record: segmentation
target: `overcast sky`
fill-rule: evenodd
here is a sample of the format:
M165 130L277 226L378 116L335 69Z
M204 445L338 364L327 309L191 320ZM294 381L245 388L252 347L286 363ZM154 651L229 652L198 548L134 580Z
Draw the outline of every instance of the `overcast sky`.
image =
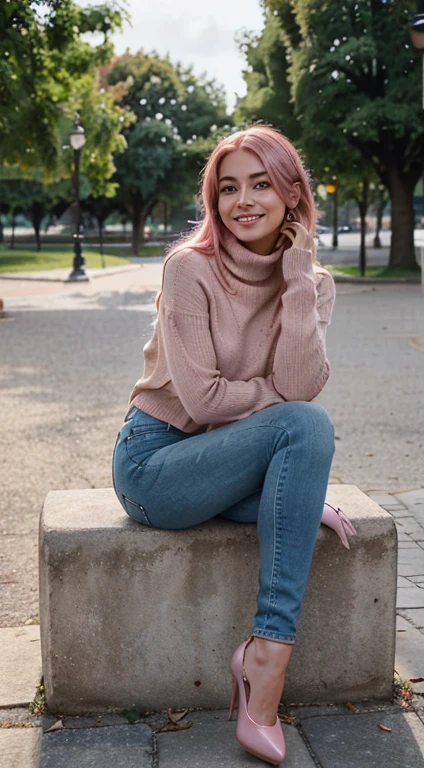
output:
M123 53L127 47L133 52L142 49L146 52L156 51L161 55L169 54L172 63L180 61L188 65L192 64L197 75L207 71L208 76L217 80L226 90L229 107L233 108L235 101L235 94L244 95L245 87L242 75L244 59L239 53L234 39L236 33L242 29L261 31L263 24L260 0L176 0L127 0L133 26L126 25L123 34L113 36L116 53ZM98 4L99 0L77 0L81 5Z

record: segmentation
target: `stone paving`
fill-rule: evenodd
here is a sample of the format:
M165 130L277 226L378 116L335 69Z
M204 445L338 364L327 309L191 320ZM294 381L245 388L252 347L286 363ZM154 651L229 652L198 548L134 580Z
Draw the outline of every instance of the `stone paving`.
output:
M154 295L160 279L160 264L152 262L124 274L105 274L85 285L69 285L48 296L36 281L29 296L19 292L20 280L6 303L6 318L2 323L2 389L0 450L9 457L7 473L2 474L1 522L3 537L0 570L4 630L0 628L0 753L8 768L92 768L111 764L128 768L191 768L195 766L251 766L261 764L241 750L234 738L234 723L228 723L224 711L188 713L194 727L177 733L158 732L153 716L131 727L123 716L82 719L64 718L65 729L43 733L57 718L29 713L28 705L40 679L40 656L37 626L20 626L37 612L37 557L36 534L38 511L47 489L109 486L110 445L122 418L123 404L140 366L142 344L150 336ZM422 298L416 286L382 288L338 286L338 303L328 342L334 371L321 401L328 408L336 427L337 448L332 481L356 483L395 517L399 539L398 616L396 670L402 680L414 680L410 707L372 703L356 707L306 707L284 713L295 720L284 724L288 750L285 768L424 768L424 496L422 466L424 423L417 395L422 389L424 357L412 340L424 331Z
M176 733L159 730L168 722L167 712L151 713L130 725L124 714L78 717L44 714L31 714L28 705L35 695L41 674L41 666L38 627L30 626L22 628L0 629L0 756L5 757L7 768L130 768L246 768L263 764L240 748L234 736L235 723L227 721L227 711L189 711L181 723L191 722L192 726ZM400 768L423 768L424 764L424 576L424 493L422 489L399 494L373 493L369 495L395 517L399 538L399 557L398 608L396 670L399 687L407 684L412 692L409 701L401 698L394 703L366 702L332 706L283 707L281 713L287 748L285 768ZM57 729L47 732L53 726Z

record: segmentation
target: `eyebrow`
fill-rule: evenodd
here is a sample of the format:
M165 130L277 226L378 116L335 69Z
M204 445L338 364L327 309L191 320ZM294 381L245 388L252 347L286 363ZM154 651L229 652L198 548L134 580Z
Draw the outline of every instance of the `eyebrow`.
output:
M267 170L262 170L264 171L256 172L254 173L249 175L249 179L253 179L264 175L268 175ZM222 177L219 179L219 183L223 182L224 181L236 181L238 180L234 177L230 176L224 176L226 177Z

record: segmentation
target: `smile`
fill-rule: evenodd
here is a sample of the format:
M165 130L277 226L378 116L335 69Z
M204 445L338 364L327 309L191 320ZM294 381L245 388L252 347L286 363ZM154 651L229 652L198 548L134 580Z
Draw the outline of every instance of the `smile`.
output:
M265 215L263 214L258 215L244 216L236 217L235 220L240 223L247 223L259 220L261 218Z

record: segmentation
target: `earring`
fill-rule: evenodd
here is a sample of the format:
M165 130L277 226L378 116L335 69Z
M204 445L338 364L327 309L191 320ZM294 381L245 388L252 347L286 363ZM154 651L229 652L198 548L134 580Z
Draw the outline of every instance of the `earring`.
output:
M295 217L293 213L294 212L288 211L286 215L286 220L289 222L293 222L295 219Z

